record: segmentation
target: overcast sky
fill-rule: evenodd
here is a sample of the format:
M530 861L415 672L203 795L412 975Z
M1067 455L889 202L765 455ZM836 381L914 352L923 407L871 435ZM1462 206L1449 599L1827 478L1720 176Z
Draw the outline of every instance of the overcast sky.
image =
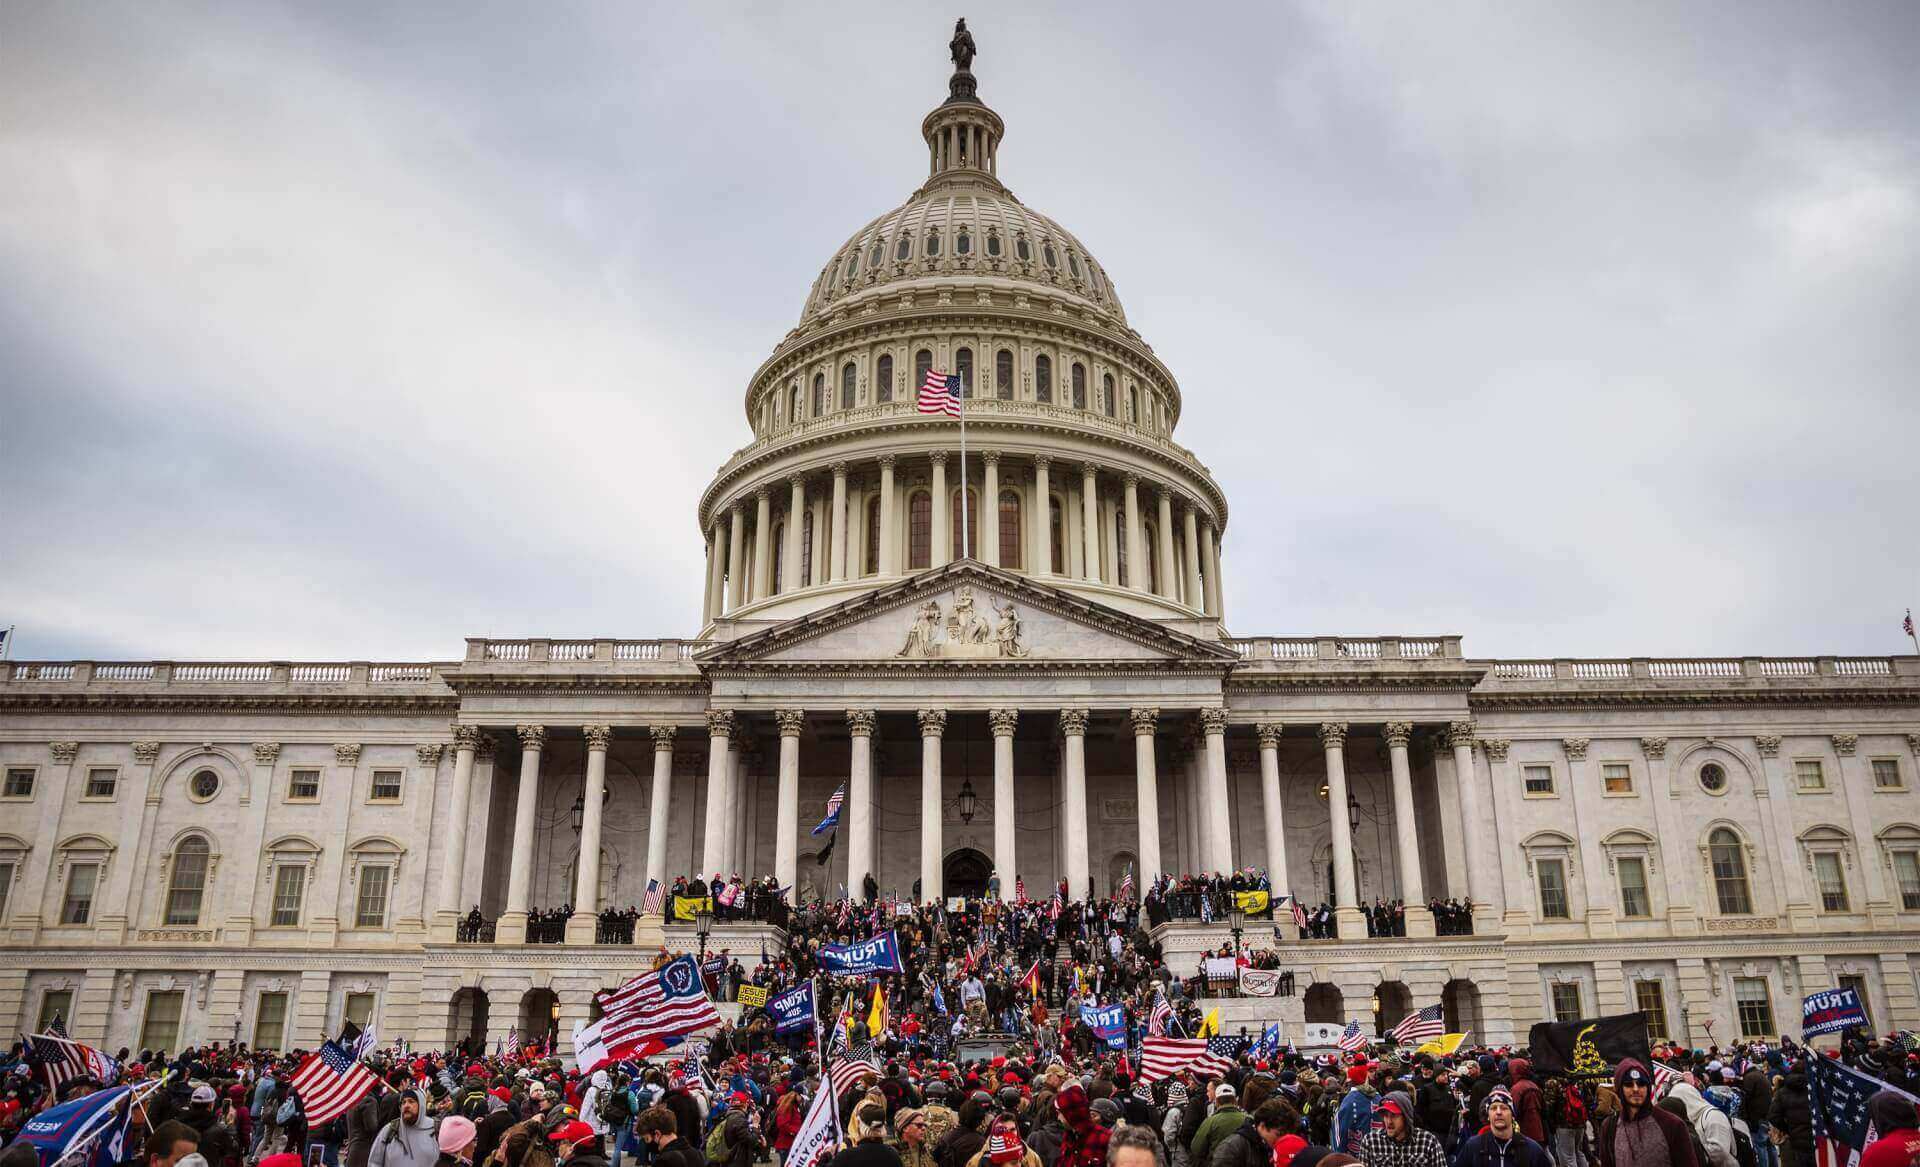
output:
M944 94L952 17L970 17L982 97L1007 120L1000 174L1021 199L1073 229L1111 273L1130 319L1180 379L1186 410L1176 437L1206 461L1231 500L1225 564L1229 627L1239 635L1462 633L1473 656L1908 653L1898 622L1920 584L1920 4L1690 4L920 4L82 3L0 0L0 492L6 502L0 624L19 624L16 658L454 659L464 636L691 636L703 581L696 494L748 433L741 405L747 377L796 319L810 281L849 234L908 195L925 175L918 121Z

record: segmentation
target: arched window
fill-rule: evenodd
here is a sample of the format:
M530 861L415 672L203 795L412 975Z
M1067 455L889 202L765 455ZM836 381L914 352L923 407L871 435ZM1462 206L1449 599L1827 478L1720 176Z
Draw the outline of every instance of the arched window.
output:
M915 491L909 499L909 570L921 570L929 567L931 562L931 497L926 491Z
M817 373L813 379L812 392L812 403L811 415L815 417L822 416L826 410L826 394L824 374Z
M1079 262L1075 253L1070 250L1067 253L1069 268L1072 275L1076 279L1080 278L1082 274Z
M1135 424L1141 424L1139 393L1137 387L1129 387L1129 407L1127 420Z
M1751 913L1752 907L1743 843L1732 829L1722 827L1713 831L1709 838L1709 852L1719 910L1722 915L1746 915Z
M800 387L796 381L790 388L788 418L790 422L797 423L802 420L802 400Z
M1103 374L1102 393L1102 405L1105 415L1111 418L1116 415L1116 405L1115 382L1111 374Z
M1064 525L1063 504L1057 495L1049 499L1050 523L1050 556L1051 570L1056 573L1066 574L1067 566L1063 551L1064 545Z
M909 399L913 398L924 384L932 364L932 355L929 350L921 349L915 355L915 374L913 383L906 390Z
M192 926L199 924L209 868L210 850L205 838L194 836L182 841L175 850L169 875L165 919L165 924Z
M1157 594L1160 590L1158 552L1157 543L1157 525L1151 522L1143 522L1143 548L1146 559L1146 589Z
M1049 269L1057 269L1057 260L1055 251L1051 243L1049 241L1043 245L1043 257L1046 264Z
M973 372L973 354L971 348L963 347L955 351L955 371L961 377L962 397L974 397Z
M1000 349L995 357L995 396L1003 401L1012 399L1014 390L1013 355L1010 350Z
M1031 260L1031 250L1026 236L1022 235L1016 238L1016 255L1019 260L1024 262Z
M814 533L814 519L812 507L808 507L803 513L801 531L800 562L800 586L805 587L814 582L812 576Z
M1131 586L1131 579L1128 569L1128 543L1124 508L1116 508L1114 537L1115 557L1117 566L1115 582L1117 586Z
M1086 393L1086 371L1084 365L1078 362L1074 362L1071 367L1071 404L1073 408L1082 409L1087 408Z
M971 247L971 241L969 232L963 228L957 235L955 247L956 255L965 255L970 253Z
M876 268L880 266L884 258L884 240L876 239L870 256L869 265Z
M963 540L963 527L960 509L957 505L952 510L951 533L951 546L959 550L955 557L976 557L979 532L977 500L977 492L969 488L965 494L965 536ZM957 491L954 501L958 501Z
M772 528L771 543L772 568L771 577L771 594L778 595L782 588L785 548L785 521L775 522Z
M911 245L910 236L903 232L899 239L896 250L896 260L905 262L911 255Z
M929 257L937 257L940 253L940 237L937 231L929 231L926 239L925 254Z
M1001 255L1002 250L1000 237L996 232L990 230L986 242L986 252L989 257L997 257Z
M1044 354L1036 356L1034 365L1035 401L1043 403L1051 403L1053 398L1051 372L1051 359Z
M877 574L879 570L879 555L881 540L881 500L878 496L868 499L866 506L866 542L864 574L869 575Z
M1006 490L999 495L998 533L999 545L999 566L1009 569L1019 569L1022 565L1021 549L1023 545L1021 525L1022 507L1017 492Z
M857 248L849 253L846 262L845 278L850 281L856 276L859 266L859 262Z
M893 358L891 354L884 354L878 359L875 386L875 401L881 403L891 402L893 398Z
M846 410L854 408L856 401L857 374L855 363L849 362L843 366L841 378L841 409Z

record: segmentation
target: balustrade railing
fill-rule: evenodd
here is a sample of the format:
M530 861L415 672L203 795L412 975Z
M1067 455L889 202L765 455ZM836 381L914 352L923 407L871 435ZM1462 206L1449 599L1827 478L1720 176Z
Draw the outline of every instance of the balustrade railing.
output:
M638 914L629 910L617 910L609 909L599 913L596 923L595 944L632 944Z
M564 943L567 923L571 913L562 914L536 914L529 918L526 931L526 943L531 944L559 944Z
M471 914L457 921L455 932L456 941L462 943L495 943L497 920L481 917L476 914Z
M349 682L351 675L351 666L344 664L298 664L290 666L289 680L296 683L319 683L332 684Z

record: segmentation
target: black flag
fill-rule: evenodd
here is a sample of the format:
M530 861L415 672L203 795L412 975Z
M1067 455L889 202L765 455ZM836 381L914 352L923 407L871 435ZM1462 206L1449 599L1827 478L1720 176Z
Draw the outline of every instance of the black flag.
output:
M828 843L820 850L816 858L817 865L824 866L830 861L834 845L837 840L837 831L829 835Z
M1529 1034L1530 1055L1535 1075L1562 1074L1578 1077L1606 1077L1611 1067L1627 1056L1636 1058L1651 1067L1651 1054L1645 1012L1625 1014L1567 1022L1544 1022L1533 1025Z

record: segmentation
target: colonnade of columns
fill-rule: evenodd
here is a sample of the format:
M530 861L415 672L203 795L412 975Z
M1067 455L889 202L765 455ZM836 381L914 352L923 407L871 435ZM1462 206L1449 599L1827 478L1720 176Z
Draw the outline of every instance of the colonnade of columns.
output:
M730 709L708 712L708 784L699 871L732 872L744 867L739 811L745 796L738 714ZM1206 871L1234 870L1232 807L1226 768L1227 710L1205 706L1197 711L1197 850ZM496 933L501 942L523 941L528 917L541 763L548 727L516 726L521 758L505 905ZM1053 714L1062 749L1063 859L1071 896L1092 896L1085 742L1092 711L1070 706ZM858 896L869 874L876 874L872 741L879 714L873 709L844 710L850 745L844 818L850 894ZM1334 906L1345 936L1362 936L1345 759L1348 722L1318 723L1328 791ZM597 911L606 757L613 736L610 726L587 725L584 803L570 943L591 943ZM949 711L931 707L916 712L921 744L919 869L922 901L942 898L944 857L942 747ZM1460 720L1444 731L1457 774L1468 896L1478 916L1486 911L1496 878L1479 783L1473 777L1474 724ZM1023 711L1005 707L986 712L993 740L993 856L1002 898L1012 898L1017 859L1015 736ZM1409 752L1414 723L1392 720L1379 728L1388 751L1401 897L1411 908L1425 903ZM1156 739L1162 723L1160 709L1139 707L1126 711L1135 746L1139 879L1142 888L1166 871L1161 844ZM782 887L794 887L798 874L800 746L807 714L788 708L773 712L779 747L774 875ZM483 731L462 725L455 730L456 753L437 919L448 925L460 913L473 768ZM1257 723L1266 854L1277 891L1289 891L1279 749L1285 726ZM645 877L666 887L667 827L677 726L650 726L654 752ZM1425 911L1407 912L1409 935L1431 935L1432 921Z
M887 577L943 565L965 554L958 544L959 466L947 451L935 449L905 465L892 453L857 468L842 460L785 478L786 491L764 484L718 511L709 531L703 621L710 621L753 603L806 588L867 577ZM1051 458L1025 457L1018 465L992 448L969 455L966 485L975 498L970 535L980 562L1041 577L1053 576L1138 590L1216 617L1224 617L1220 581L1220 528L1214 515L1175 487L1085 461L1067 465L1057 479ZM1011 555L1002 556L1002 494L1012 495L1018 531ZM916 511L921 492L927 493L926 512Z

